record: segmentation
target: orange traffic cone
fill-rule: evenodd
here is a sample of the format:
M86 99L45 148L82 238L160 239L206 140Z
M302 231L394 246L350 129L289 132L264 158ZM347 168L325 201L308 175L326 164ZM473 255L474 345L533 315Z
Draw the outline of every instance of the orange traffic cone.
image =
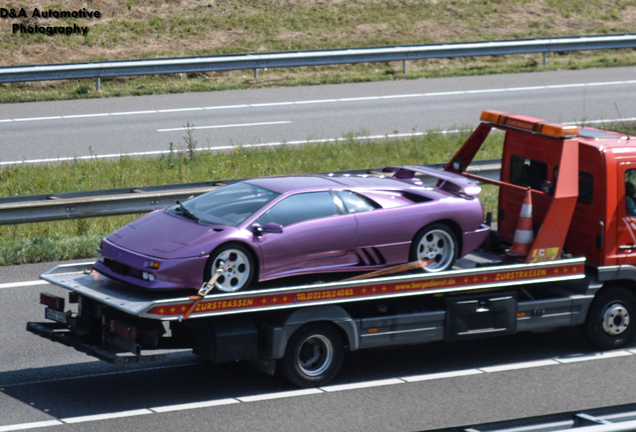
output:
M511 249L507 251L507 254L511 256L522 257L527 255L530 247L534 240L532 217L532 207L531 190L528 188L525 195L517 227L513 241L513 245Z

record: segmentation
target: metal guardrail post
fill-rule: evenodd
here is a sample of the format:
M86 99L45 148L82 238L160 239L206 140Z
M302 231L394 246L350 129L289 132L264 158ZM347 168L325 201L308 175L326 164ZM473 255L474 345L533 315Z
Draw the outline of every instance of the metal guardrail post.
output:
M96 79L96 91L99 92L101 91L101 79L102 78L98 77Z

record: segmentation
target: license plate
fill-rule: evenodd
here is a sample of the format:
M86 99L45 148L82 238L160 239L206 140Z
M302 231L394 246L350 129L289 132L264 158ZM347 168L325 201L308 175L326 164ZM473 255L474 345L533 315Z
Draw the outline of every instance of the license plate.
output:
M65 313L48 308L46 308L45 311L45 318L55 321L59 323L66 324L67 322L67 317Z

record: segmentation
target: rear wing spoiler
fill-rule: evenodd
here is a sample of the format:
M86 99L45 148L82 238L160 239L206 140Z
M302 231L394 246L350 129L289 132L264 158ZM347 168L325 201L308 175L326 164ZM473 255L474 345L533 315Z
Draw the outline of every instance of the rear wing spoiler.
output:
M393 172L392 178L415 183L417 174L423 174L438 179L437 184L437 188L445 191L462 195L469 197L477 197L481 191L481 187L474 181L470 180L463 176L455 173L424 166L400 166L398 167L388 167L383 171Z

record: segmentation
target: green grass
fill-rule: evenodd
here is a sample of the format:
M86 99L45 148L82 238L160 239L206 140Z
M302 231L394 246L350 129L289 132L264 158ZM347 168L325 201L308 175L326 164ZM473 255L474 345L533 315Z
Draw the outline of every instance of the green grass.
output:
M374 46L395 46L636 32L636 4L627 0L506 0L458 0L421 2L416 0L354 0L343 2L237 0L227 1L185 0L170 2L161 0L119 1L96 0L88 6L78 0L61 3L44 0L38 7L71 10L85 7L103 12L102 20L73 20L79 25L91 27L87 36L49 37L11 33L12 19L0 20L1 66L177 57ZM260 71L258 80L254 80L251 71L239 71L171 76L104 79L101 92L96 92L94 80L27 83L0 85L0 103L166 93L401 79L401 63L332 66ZM636 63L635 50L613 50L549 55L548 66L543 66L541 54L513 56L408 61L408 78L427 78L431 77L632 65ZM33 8L33 2L23 0L18 7ZM71 24L52 19L46 25Z

